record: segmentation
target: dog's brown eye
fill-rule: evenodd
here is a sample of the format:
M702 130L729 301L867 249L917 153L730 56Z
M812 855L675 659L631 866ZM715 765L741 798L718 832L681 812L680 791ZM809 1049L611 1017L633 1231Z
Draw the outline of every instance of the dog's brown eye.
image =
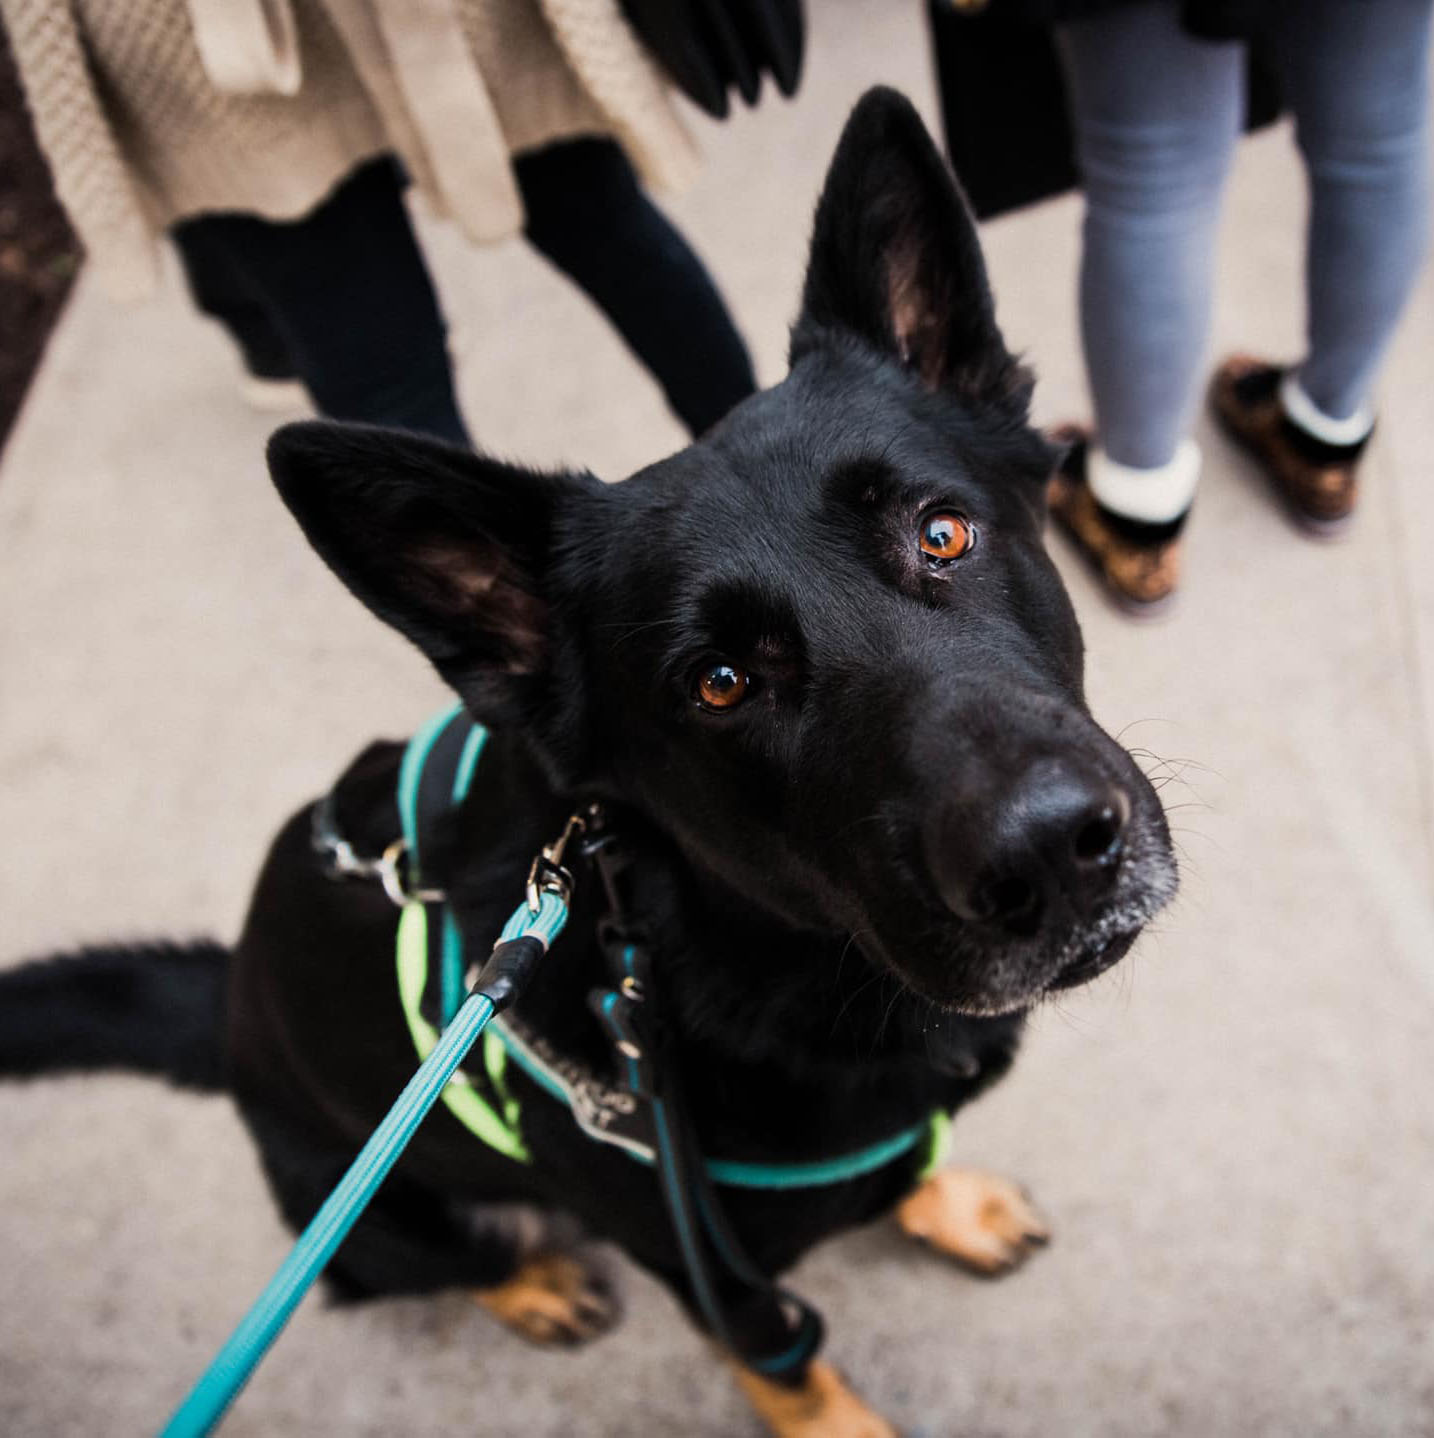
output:
M729 711L740 704L746 693L749 681L745 671L729 663L719 662L704 669L698 676L695 692L700 703L710 711Z
M927 516L921 521L919 543L922 552L930 558L942 562L949 562L963 556L971 547L975 535L968 521L954 512L938 511Z

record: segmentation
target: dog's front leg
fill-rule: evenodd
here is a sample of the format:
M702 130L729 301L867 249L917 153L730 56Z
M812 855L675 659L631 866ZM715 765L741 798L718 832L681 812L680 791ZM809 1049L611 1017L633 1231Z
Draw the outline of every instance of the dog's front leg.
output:
M612 1288L603 1272L575 1256L549 1251L539 1251L524 1258L506 1280L493 1286L472 1290L472 1297L483 1308L516 1333L537 1345L569 1347L587 1342L615 1326L619 1310Z
M775 1383L734 1362L733 1366L739 1386L775 1438L897 1438L896 1430L848 1387L833 1367L821 1361L811 1361L800 1383L794 1386Z
M1036 1245L1044 1244L1050 1236L1048 1227L1018 1185L994 1175L971 1169L951 1168L941 1170L920 1184L896 1209L897 1221L905 1232L982 1273L995 1276L1020 1264Z

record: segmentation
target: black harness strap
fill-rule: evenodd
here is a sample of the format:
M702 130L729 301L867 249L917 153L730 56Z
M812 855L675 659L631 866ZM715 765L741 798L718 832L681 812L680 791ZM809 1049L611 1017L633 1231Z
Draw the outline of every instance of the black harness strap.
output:
M617 1070L634 1098L649 1107L657 1142L657 1168L664 1201L677 1236L692 1293L711 1332L748 1367L778 1381L798 1378L823 1339L823 1325L819 1314L795 1294L771 1281L752 1261L732 1229L708 1173L687 1108L663 1019L652 955L639 926L628 920L621 899L621 874L628 861L611 831L590 838L583 848L602 878L609 908L598 933L614 987L592 991L589 1002L613 1043Z

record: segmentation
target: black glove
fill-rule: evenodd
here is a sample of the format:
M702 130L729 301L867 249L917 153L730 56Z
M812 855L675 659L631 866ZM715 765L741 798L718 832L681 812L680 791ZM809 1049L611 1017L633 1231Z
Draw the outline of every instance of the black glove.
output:
M769 72L782 94L791 97L799 81L805 35L801 0L619 0L627 20L679 88L702 109L720 120L729 113L728 88L735 88L749 106L756 103L763 71Z

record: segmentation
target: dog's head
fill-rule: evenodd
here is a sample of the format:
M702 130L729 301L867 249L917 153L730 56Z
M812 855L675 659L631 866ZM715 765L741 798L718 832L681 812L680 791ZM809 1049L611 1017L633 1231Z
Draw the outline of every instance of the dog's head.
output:
M1113 964L1175 888L1175 869L1159 800L1133 760L1090 719L1082 693L1082 644L1070 603L1042 545L1043 492L1053 455L1026 419L1031 380L1003 345L971 216L915 112L899 94L877 89L859 103L840 142L817 213L808 275L786 380L745 402L702 441L612 487L584 474L533 474L409 435L322 424L291 425L274 436L269 459L279 489L320 554L367 605L420 646L483 723L522 731L560 789L615 798L640 809L697 866L795 927L851 934L864 951L923 996L971 1015L1012 1011Z

